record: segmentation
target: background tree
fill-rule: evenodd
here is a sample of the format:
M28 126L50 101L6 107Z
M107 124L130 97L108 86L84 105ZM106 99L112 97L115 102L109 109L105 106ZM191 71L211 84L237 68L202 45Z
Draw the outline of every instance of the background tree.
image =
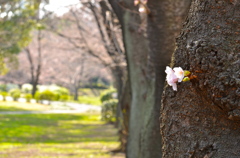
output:
M81 49L77 50L73 48L66 40L52 33L42 29L41 36L42 34L41 45L42 49L41 54L41 74L39 77L39 84L57 84L69 88L74 95L74 89L73 82L80 83L77 80L81 81L81 88L83 87L90 86L90 80L93 78L97 78L105 80L111 84L111 76L107 69L96 59L82 50ZM14 83L18 84L31 83L31 68L34 68L33 73L37 73L36 72L38 66L37 64L39 59L38 54L38 39L37 37L38 33L34 32L32 41L27 48L30 50L30 54L33 65L29 64L29 59L25 51L21 52L17 57L20 63L18 68L12 69L5 76L1 76L1 81ZM84 69L82 77L78 75L80 71L83 59L84 57Z
M16 1L1 1L0 6L1 4L1 16L0 21L1 43L0 47L1 49L1 53L19 53L22 47L25 47L29 42L31 38L30 37L30 33L32 29L33 21L28 17L32 17L35 16L38 4L36 1L27 1L24 3L20 2L22 1L14 0Z
M142 124L144 121L143 117L144 113L144 106L147 106L150 100L147 101L148 94L153 93L148 88L149 82L148 84L146 73L147 75L148 55L148 50L146 37L144 37L144 33L139 29L142 22L138 10L137 12L137 7L134 7L133 2L134 1L128 2L124 0L120 7L118 4L118 9L121 8L121 17L120 21L122 21L123 38L128 64L128 74L130 81L131 93L132 93L130 109L129 129L129 133L127 145L127 157L139 157L141 152L140 146L142 145L140 136L142 129Z
M81 91L81 88L90 87L92 86L91 79L96 78L101 79L99 78L108 79L108 73L106 72L106 68L99 63L100 62L91 56L85 53L75 52L70 52L72 53L65 54L60 57L64 57L64 59L57 57L58 58L58 62L60 62L63 66L58 65L60 66L58 69L61 71L65 71L63 72L59 72L58 74L54 73L54 82L69 88L74 95L74 100L78 100L78 94L80 89ZM56 71L57 67L59 66L53 66Z
M121 100L123 97L123 87L129 88L125 86L126 80L126 64L124 51L122 42L120 26L115 14L114 13L105 1L95 2L86 1L81 3L83 4L82 9L76 8L72 8L69 14L65 15L65 19L68 24L69 29L69 23L71 24L70 28L74 28L71 36L68 30L68 35L62 31L53 28L57 25L52 25L51 30L53 30L55 33L69 41L73 46L76 49L84 50L97 59L102 62L102 64L108 68L112 74L115 86L117 90L118 94L118 99ZM123 130L122 126L126 127L126 123L125 119L122 119L123 116L120 111L122 106L120 101L118 105L117 116L117 123L121 119L120 131L126 135L126 130ZM120 150L125 150L125 145L121 145ZM122 144L127 141L122 138L119 138L122 140Z
M163 157L177 157L181 158L186 157L240 157L239 134L239 107L240 103L239 96L239 43L240 21L239 17L240 11L240 0L230 1L220 0L218 1L204 0L205 1L195 0L192 4L182 32L177 41L177 49L174 54L172 66L176 67L181 66L183 69L190 70L194 79L189 82L178 84L178 91L174 92L171 87L167 86L165 92L163 99L162 115L161 120L161 127L163 138Z
M61 22L65 23L64 24L57 22L61 25L61 29L54 28L56 27L56 23L52 23L49 29L51 31L55 33L70 43L73 49L80 52L82 51L86 52L90 55L91 55L97 59L105 66L111 71L117 65L112 61L117 59L120 60L121 58L121 64L125 67L123 57L119 56L114 58L110 57L108 52L107 52L105 48L110 48L106 45L109 45L108 39L105 34L105 32L102 28L103 24L102 23L99 19L101 19L101 15L98 20L99 25L101 25L101 29L99 32L99 28L94 16L90 9L88 7L88 3L83 6L83 8L79 10L78 8L72 8L69 13L64 16L61 21ZM95 13L97 9L93 6L92 6ZM115 54L113 53L115 52L111 53L109 54Z
M189 1L177 1L176 7L177 5L182 4L178 11L175 11L175 2L171 1L148 1L149 8L146 5L146 1L136 1L140 5L134 7L133 1L109 1L119 18L119 20L122 24L123 34L129 69L129 76L131 83L132 100L130 114L130 122L127 152L127 157L161 157L161 140L158 117L159 117L161 95L165 78L164 70L166 66L170 61L171 54L174 50L175 35L180 31L182 21L187 11L188 11ZM148 38L145 37L146 23L147 15L148 17ZM139 13L137 9L143 9L143 11ZM159 38L164 40L159 41ZM149 50L148 47L147 43L149 43Z
M153 89L153 98L152 105L148 105L148 107L145 107L145 122L143 125L143 129L144 137L142 137L141 154L142 157L161 157L161 142L161 136L155 133L160 133L159 118L160 116L161 98L164 86L165 78L165 73L164 71L166 67L170 62L171 56L175 49L175 38L179 33L183 22L189 9L190 4L191 0L174 0L176 1L168 0L162 1L148 0L147 6L150 12L147 19L147 31L149 47L149 57L150 59L148 63L150 65L148 72L149 80L152 84L150 89Z
M33 88L31 93L33 97L34 96L37 90L37 86L39 82L40 74L41 76L42 58L42 47L41 40L43 37L42 38L42 33L41 28L38 28L37 33L37 50L37 58L34 63L33 58L33 56L31 51L29 47L27 47L25 48L25 52L26 52L30 67L31 80L30 83L31 83Z
M0 30L3 34L1 37L1 42L2 46L0 47L2 55L12 53L20 53L21 49L27 46L31 40L31 32L36 26L38 30L38 57L39 57L37 66L35 74L34 69L30 51L31 50L27 49L26 50L31 66L31 76L33 87L32 93L34 96L36 89L41 71L40 72L41 66L41 47L40 43L41 39L41 30L42 28L39 23L41 17L40 12L40 3L47 3L47 1L36 0L32 1L23 1L16 0L9 2L5 1L1 3L1 12L2 10L1 16L2 18L0 22L2 23Z
M32 17L34 17L38 7L39 3L39 1L26 1L23 3L19 0L15 0L13 1L1 1L0 4L1 9L0 18L0 35L1 33L0 42L0 52L1 72L6 72L7 68L7 67L4 63L7 61L11 61L12 63L16 62L16 60L12 60L14 56L11 54L15 54L20 52L22 48L26 47L31 40L31 32L34 25L34 20L33 22ZM8 59L9 60L4 60L4 59Z

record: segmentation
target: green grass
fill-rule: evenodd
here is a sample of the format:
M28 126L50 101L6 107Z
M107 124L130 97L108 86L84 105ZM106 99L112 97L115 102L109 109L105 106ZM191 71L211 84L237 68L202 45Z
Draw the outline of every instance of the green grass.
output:
M31 103L24 103L16 102L0 101L0 111L37 111L50 110L50 106L34 103L35 104Z
M119 144L117 141L117 130L110 125L107 125L102 122L99 115L77 114L29 114L27 115L0 115L0 158L68 158L111 158L109 157L123 158L123 156L113 156L109 154L109 150L117 148Z
M101 105L102 104L100 100L100 97L88 96L79 96L78 99L79 101L78 102L80 103L94 105Z

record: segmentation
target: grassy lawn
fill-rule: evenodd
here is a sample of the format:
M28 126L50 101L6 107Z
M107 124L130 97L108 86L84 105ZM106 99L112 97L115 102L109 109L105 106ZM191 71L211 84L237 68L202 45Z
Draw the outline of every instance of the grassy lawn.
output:
M80 96L78 97L79 101L78 102L83 104L98 105L102 105L101 100L100 102L100 97L91 96L93 97L89 96Z
M50 110L51 107L47 105L40 104L34 103L35 104L31 103L23 103L11 101L0 101L0 111L37 111Z
M119 144L117 140L117 130L113 128L113 126L104 124L101 120L98 114L93 115L83 114L29 114L25 115L0 115L0 158L123 158L124 156L120 154L118 155L111 155L108 151L118 147ZM7 111L13 110L10 107L9 110L5 109Z

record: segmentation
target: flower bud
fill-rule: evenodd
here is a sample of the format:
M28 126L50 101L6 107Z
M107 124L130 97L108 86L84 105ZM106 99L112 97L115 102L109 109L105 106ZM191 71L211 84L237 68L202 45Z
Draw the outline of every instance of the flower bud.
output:
M186 77L181 81L185 82L190 81L190 78L188 77Z
M188 76L192 73L190 71L184 70L184 76Z

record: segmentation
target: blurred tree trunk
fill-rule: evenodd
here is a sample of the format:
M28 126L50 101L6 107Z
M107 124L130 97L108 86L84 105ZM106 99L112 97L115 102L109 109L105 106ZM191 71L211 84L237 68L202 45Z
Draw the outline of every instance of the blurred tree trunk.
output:
M123 83L127 81L125 81L126 75L126 70L124 70L124 68L120 66L115 66L112 68L110 68L112 72L115 83L115 88L117 89L118 97L118 101L122 100L121 99L123 94L123 88L125 83ZM116 126L118 126L120 122L119 122L121 118L120 119L121 111L121 103L119 102L118 103L116 115L117 120L116 122Z
M120 143L121 141L120 147L119 149L124 152L126 151L127 143L128 134L129 130L129 120L130 112L131 94L130 81L128 78L124 86L123 90L122 95L119 101L120 107L121 108L120 115L119 113L121 119L120 120L119 125L118 129L119 127Z
M147 28L149 48L149 59L148 77L152 84L148 89L152 89L152 94L149 98L151 101L145 109L143 128L142 130L143 132L141 139L141 157L146 158L161 157L161 139L159 122L161 102L161 98L164 86L165 78L166 76L164 71L166 67L170 62L171 56L175 49L175 37L179 34L182 27L182 23L186 17L190 4L191 0L168 0L162 1L152 0L148 0L147 6L150 11L148 15Z
M121 1L121 5L118 1L114 1L108 0L117 15L121 24L122 29L123 33L123 40L126 53L128 68L129 88L130 86L131 94L130 115L129 122L125 131L129 133L127 143L127 157L132 158L139 158L140 148L140 136L144 114L143 113L143 109L146 104L146 99L148 91L147 86L148 85L146 77L147 53L148 55L147 41L142 32L139 32L139 27L141 23L140 17L136 9L133 5L133 0L129 3L125 1Z
M180 36L177 40L177 48L173 57L173 64L176 68L179 66L186 70L190 70L195 77L190 82L178 83L178 92L173 91L171 87L167 86L164 92L161 119L161 129L163 137L163 157L168 158L176 157L181 158L190 157L195 158L234 158L240 157L240 109L239 111L240 103L240 84L239 80L240 76L240 63L239 58L240 46L239 48L240 39L239 35L240 31L240 8L240 0L194 0L192 4L182 32Z
M102 22L100 19L97 13L95 5L91 2L88 2L89 7L93 14L100 34L102 40L105 48L108 54L112 61L112 65L110 65L110 69L113 75L113 76L118 94L118 100L120 100L121 99L124 83L126 80L126 73L125 66L122 64L125 63L124 53L119 43L114 29L116 29L117 28L119 24L113 21L115 17L114 14L110 9L107 4L106 1L101 1L99 2L101 9L101 14ZM120 104L119 102L117 109L117 120L116 124L120 123L119 122L120 112Z
M118 97L118 103L116 115L117 120L115 125L118 127L119 131L121 146L112 152L125 151L126 147L128 127L129 111L129 107L130 103L131 95L129 87L126 87L128 84L126 65L124 50L122 50L121 45L118 38L116 32L115 34L116 29L119 29L119 22L116 22L116 16L105 1L101 0L99 2L101 9L101 16L102 20L98 17L95 6L90 2L89 3L90 8L94 16L103 42L106 50L108 54L112 60L112 65L110 65L110 69L112 73L115 83L115 88L117 89Z
M38 30L37 33L37 54L38 52L36 67L35 69L33 58L30 50L27 46L27 48L25 48L30 65L31 80L30 82L32 85L32 91L31 93L34 98L34 96L37 90L37 86L39 81L39 78L41 74L41 70L42 62L41 63L42 57L42 52L41 48L42 50L41 41L42 36L41 34L41 30Z
M129 70L127 67L127 70L125 72L126 79L124 83L122 84L124 88L123 89L121 94L123 95L117 97L119 97L119 106L121 109L119 116L120 123L118 127L119 128L120 142L121 143L119 148L118 151L121 151L126 152L127 144L128 140L129 128L130 108L131 104L131 86L129 75ZM122 32L122 36L124 37L124 31L123 22L122 17L123 19L123 8L119 5L118 0L110 0L108 1L115 14L117 17L118 21L119 21ZM125 57L127 61L126 47L123 39L123 43L125 50Z
M74 83L73 86L74 91L72 92L74 92L73 99L73 100L78 101L79 97L78 92L81 86L80 87L79 83Z
M125 0L120 2L114 1L109 1L118 17L122 25L124 43L127 56L129 71L129 76L131 84L132 100L130 114L130 123L127 150L127 157L132 158L146 158L161 157L161 140L159 122L161 94L163 90L163 86L165 79L164 69L170 61L171 55L174 50L175 39L175 35L180 32L181 24L189 8L190 0L180 1L148 1L149 8L151 12L148 19L148 42L141 29L141 28L145 21L147 15L141 12L142 16L133 5L133 1L129 1ZM175 12L175 6L179 7L180 2L183 5ZM147 41L149 44L149 50L148 48Z
M132 95L130 111L129 128L129 135L127 145L127 154L126 152L128 158L140 158L141 148L141 137L145 114L143 110L153 103L151 101L153 100L147 100L149 95L150 96L153 94L152 89L148 86L153 83L149 83L147 76L148 54L148 49L147 42L146 38L143 33L139 31L139 27L141 24L141 20L139 14L136 9L133 5L133 1L129 2L124 1L124 5L125 9L123 15L123 34L124 34L123 38L125 45L126 52L128 63L129 76Z
M78 87L74 87L74 100L77 101L78 101L78 90L79 88Z
M76 67L75 73L72 77L73 86L74 92L74 100L77 101L79 100L79 90L81 87L82 81L84 77L85 62L87 58L83 55L82 58L79 63L79 67L77 69Z

